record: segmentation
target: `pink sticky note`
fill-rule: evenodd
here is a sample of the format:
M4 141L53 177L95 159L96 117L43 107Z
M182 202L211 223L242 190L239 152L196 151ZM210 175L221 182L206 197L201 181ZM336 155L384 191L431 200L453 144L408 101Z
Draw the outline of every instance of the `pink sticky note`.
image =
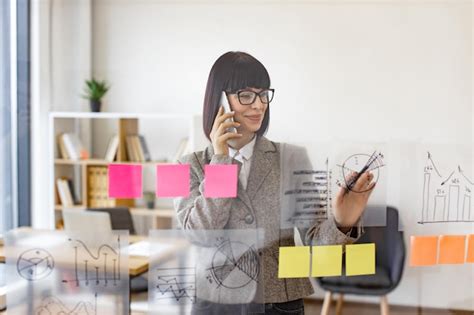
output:
M218 198L235 197L237 196L238 172L238 166L235 164L226 165L220 164L214 164L212 165L205 165L205 177L204 194L206 198Z
M156 197L188 197L190 193L190 164L173 164L171 165L157 165L156 170Z
M108 188L109 198L142 198L142 165L126 164L110 164L108 167Z

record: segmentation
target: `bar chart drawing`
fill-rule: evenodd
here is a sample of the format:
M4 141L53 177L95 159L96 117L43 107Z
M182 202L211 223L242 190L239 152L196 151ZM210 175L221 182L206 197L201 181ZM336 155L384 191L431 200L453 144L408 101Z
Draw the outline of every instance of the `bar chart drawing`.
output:
M64 279L62 283L74 283L77 287L93 285L106 287L110 285L116 286L121 281L120 248L120 236L117 236L117 245L109 244L102 244L99 246L90 247L81 240L77 239L69 239L74 250L74 274L73 279Z
M462 167L458 165L455 169L447 173L443 174L437 166L430 152L427 152L427 161L424 167L422 208L421 219L418 224L435 223L464 222L474 222L474 212L472 208L472 192L474 185L473 181L465 174Z

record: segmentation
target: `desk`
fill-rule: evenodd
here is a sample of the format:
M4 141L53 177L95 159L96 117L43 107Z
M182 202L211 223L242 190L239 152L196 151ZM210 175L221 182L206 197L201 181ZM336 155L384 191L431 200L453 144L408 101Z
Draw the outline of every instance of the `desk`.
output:
M75 237L71 234L62 233L58 234L53 231L37 230L29 228L14 229L14 237L7 248L0 239L0 262L6 262L6 251L13 260L34 249L45 246L44 250L54 261L54 267L49 268L55 270L53 281L45 284L34 285L32 281L24 281L15 273L15 279L21 280L12 283L19 283L18 291L8 291L11 296L10 307L13 307L13 313L19 308L23 314L31 314L35 303L45 303L30 292L39 291L44 287L48 286L48 290L56 294L55 298L60 301L64 297L69 299L65 301L78 299L77 292L83 294L82 288L74 289L76 281L88 281L87 260L85 260L85 278L83 277L84 271L83 265L81 265L78 277L78 254L71 253L71 246L82 246L75 243L70 246L69 240L77 241ZM119 268L123 277L118 279L117 288L110 287L110 292L105 289L95 289L103 292L100 304L98 304L96 295L95 305L105 305L111 309L120 310L126 310L130 307L128 303L132 298L125 293L128 287L130 294L133 289L145 290L148 286L147 279L135 279L149 270L149 257L128 255L128 265L123 261ZM135 244L141 241L151 242L150 247L155 250L151 266L155 260L157 264L166 263L170 260L174 262L173 257L187 246L189 242L170 238L166 238L166 236L150 239L144 236L131 235L127 237L130 244ZM87 235L87 242L84 234L83 240L88 245L98 240L94 247L90 247L90 252L85 243L82 252L87 251L89 256L98 257L102 248L108 247L114 250L113 255L117 255L116 246L110 240L119 241L122 245L121 250L122 254L128 253L141 254L143 249L148 252L147 248L138 243L138 249L126 248L125 238L112 237L108 235ZM104 267L98 268L94 266L88 270L97 269L95 278L88 278L92 280L96 279L101 281L105 279L105 286L107 286L107 276L99 278L99 273L113 275L112 279L116 281L116 260L113 261L113 270L107 267L108 273L106 273L106 262L111 263L111 259L104 258ZM13 262L7 269L18 268L19 259ZM63 283L73 283L63 288L58 284L57 279L61 279ZM20 273L27 268L16 269L20 275L25 279L25 273ZM129 282L125 282L125 274L128 266ZM38 255L41 259L36 260L44 263L48 259ZM89 291L87 282L84 287L84 292ZM30 256L29 259L22 258L22 261L32 261ZM24 298L25 295L35 297L32 299ZM107 314L120 313L117 311L107 312ZM128 310L119 314L129 314ZM86 303L81 300L74 303ZM13 298L18 296L18 301ZM102 236L105 241L101 242ZM91 252L97 254L95 256Z
M130 256L129 259L129 274L132 278L148 271L149 266L148 257ZM129 237L129 241L131 244L148 239L144 236L130 235ZM5 250L3 243L0 246L0 263L5 263L6 259ZM28 228L20 228L18 229L29 230L34 231L34 229Z

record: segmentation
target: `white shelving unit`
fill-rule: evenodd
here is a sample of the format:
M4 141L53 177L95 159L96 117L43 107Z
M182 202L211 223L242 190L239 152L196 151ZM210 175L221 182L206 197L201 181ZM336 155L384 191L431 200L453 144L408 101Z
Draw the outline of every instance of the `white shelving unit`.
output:
M102 112L98 113L86 112L49 112L49 138L48 159L50 168L48 185L49 189L47 216L50 228L55 228L61 216L62 206L57 203L55 186L56 178L67 174L74 180L75 192L79 191L82 203L71 208L83 209L88 206L87 193L87 166L106 166L111 163L103 159L106 146L112 134L118 134L120 141L116 162L127 163L125 144L125 137L130 134L144 134L153 159L166 157L171 160L182 138L188 138L189 149L193 151L202 149L208 144L202 131L202 117L198 115L151 113L122 113ZM90 153L90 158L86 160L74 161L61 158L57 145L57 136L64 132L73 132L79 135L83 143ZM144 216L154 216L158 218L170 218L174 215L169 206L162 207L158 201L158 210L151 210L147 212L132 200L117 200L117 205L126 205L133 209L132 213ZM152 167L161 161L143 162L144 167ZM148 177L149 185L154 188L154 181ZM165 203L170 201L164 200Z

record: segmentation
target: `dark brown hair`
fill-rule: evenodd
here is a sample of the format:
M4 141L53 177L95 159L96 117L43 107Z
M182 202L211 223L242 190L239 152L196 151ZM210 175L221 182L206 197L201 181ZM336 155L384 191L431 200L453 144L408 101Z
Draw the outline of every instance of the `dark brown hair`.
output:
M236 51L234 52L228 52L219 57L211 68L208 79L205 93L203 111L203 128L206 136L210 141L210 135L214 121L219 109L220 103L220 97L223 90L229 93L234 93L241 89L252 87L264 89L270 88L270 78L268 72L261 62L252 56L244 52ZM270 107L268 107L265 113L261 128L257 132L258 137L264 135L268 129L270 116Z

